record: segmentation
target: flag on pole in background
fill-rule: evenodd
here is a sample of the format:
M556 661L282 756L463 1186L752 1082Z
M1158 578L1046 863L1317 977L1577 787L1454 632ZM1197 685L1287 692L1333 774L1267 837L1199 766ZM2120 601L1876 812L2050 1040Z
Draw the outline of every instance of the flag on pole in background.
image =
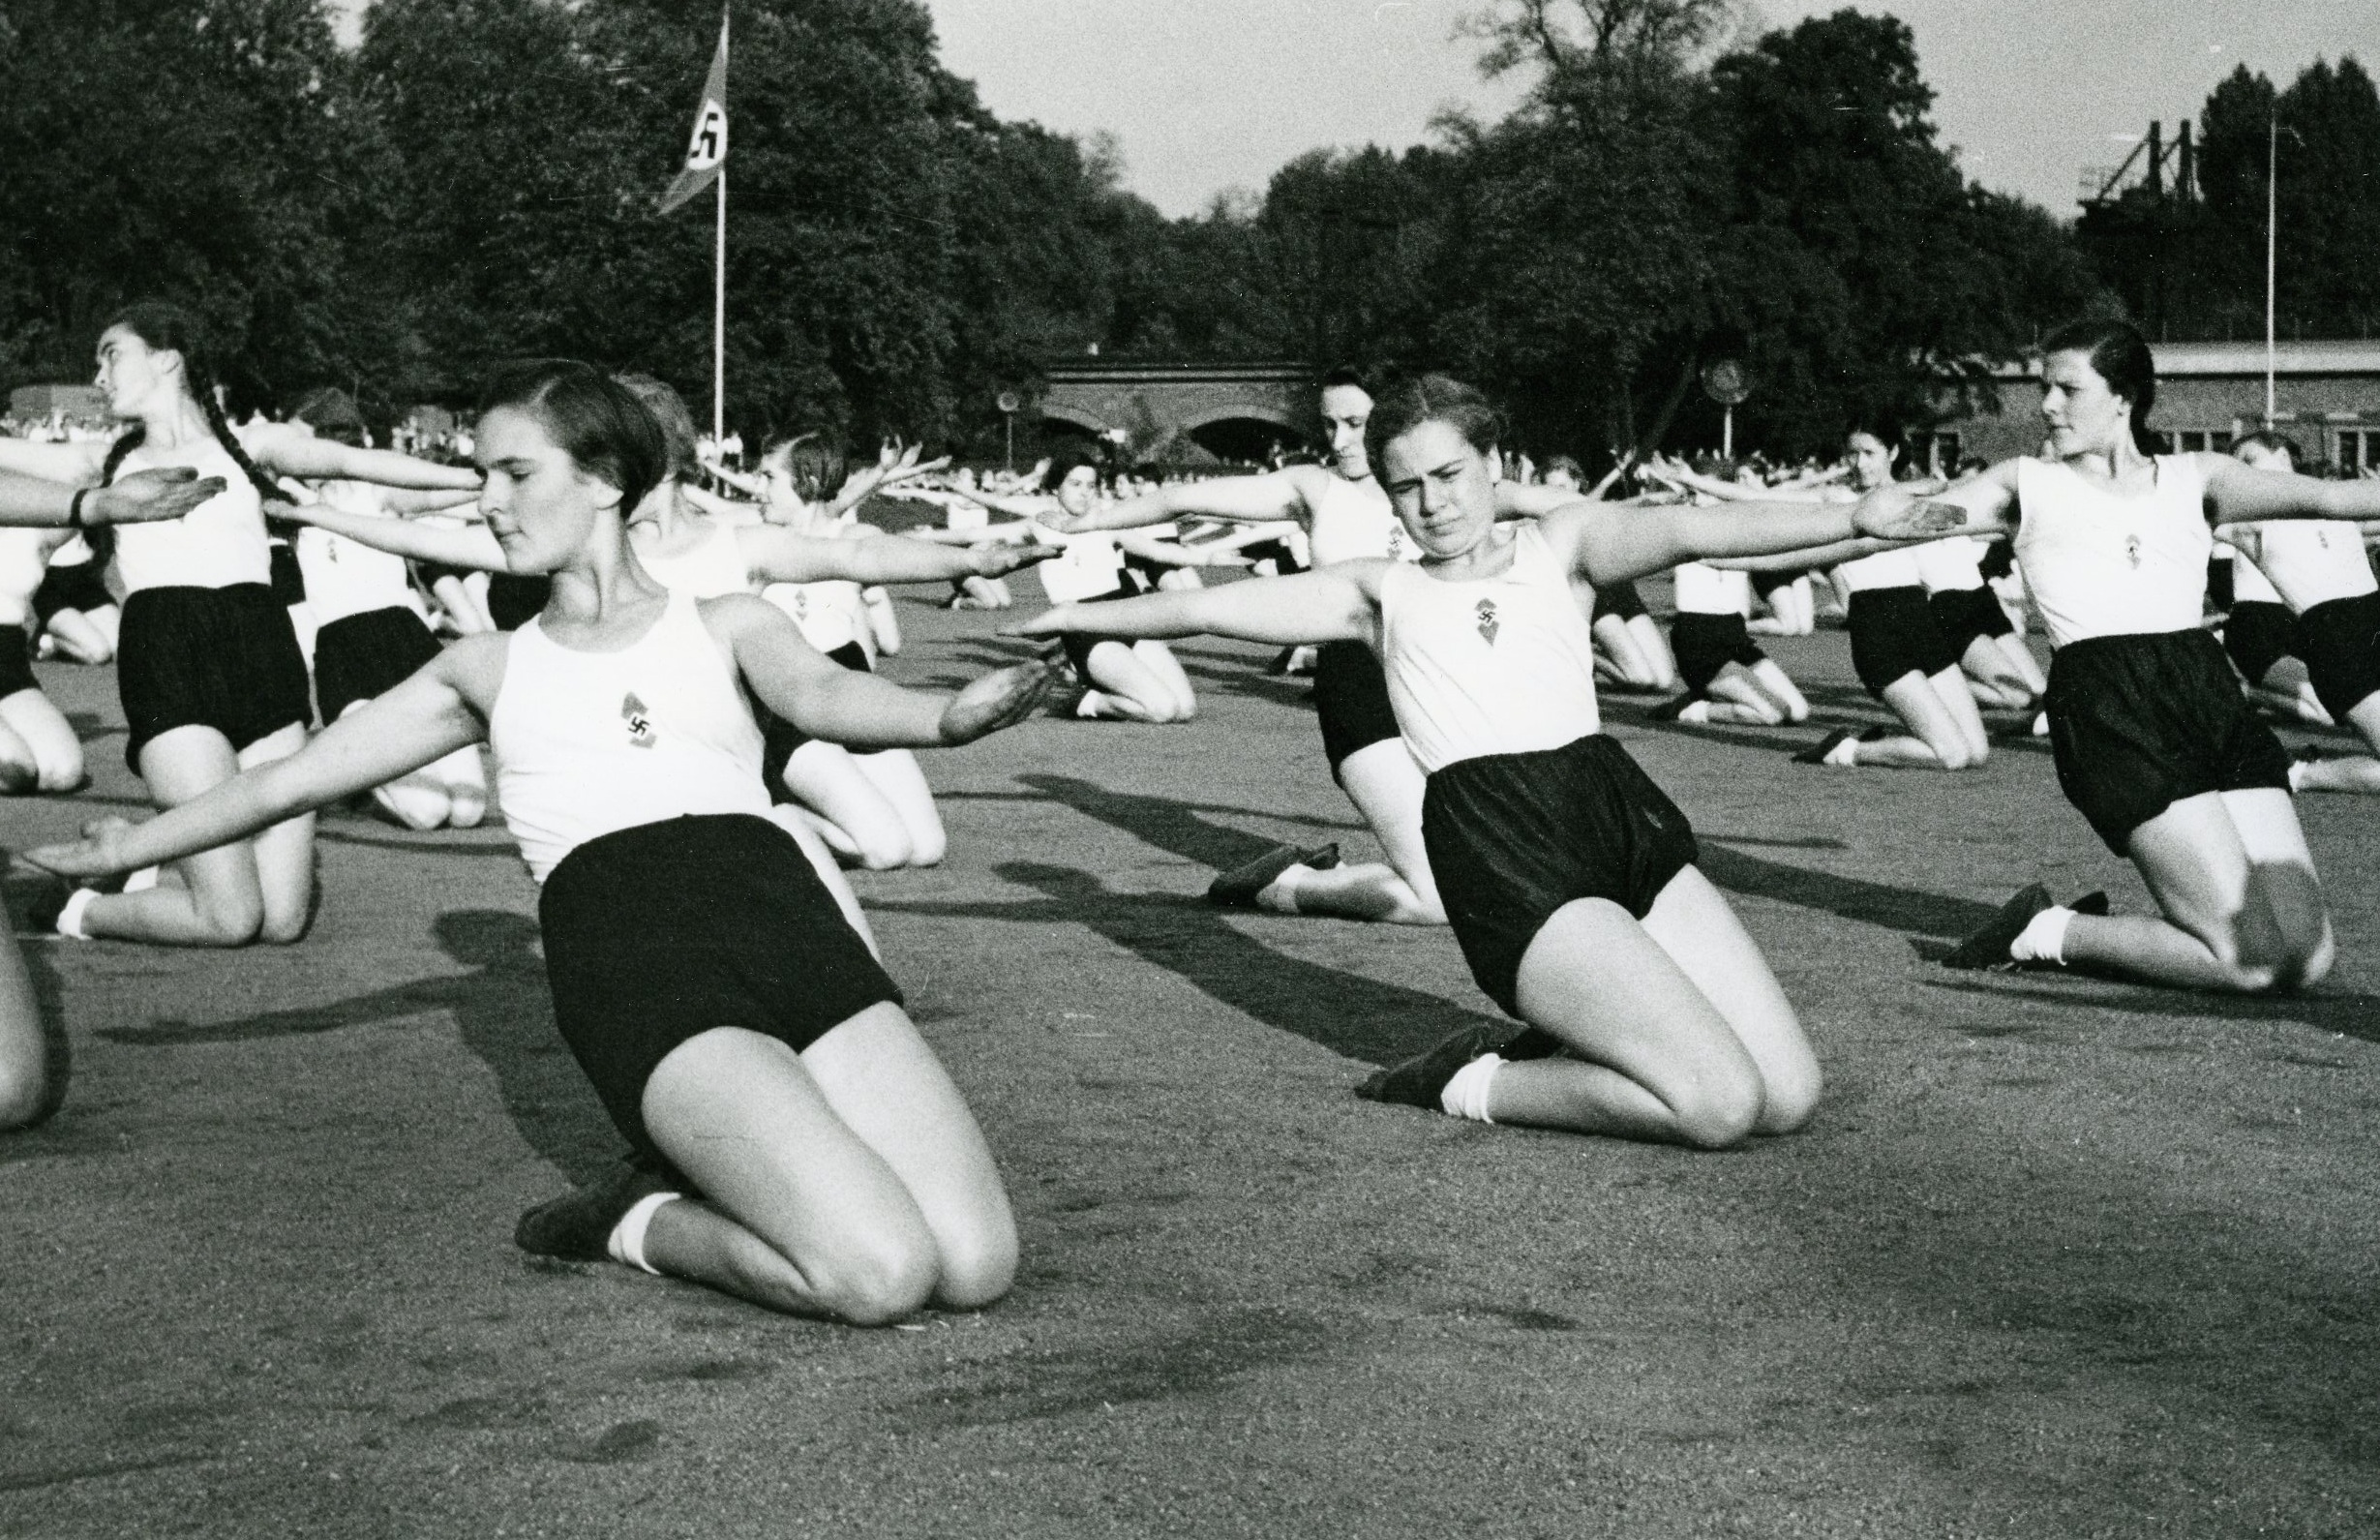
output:
M682 169L661 198L658 211L666 216L710 185L720 173L727 150L728 128L726 95L729 39L727 14L723 12L720 37L704 90Z

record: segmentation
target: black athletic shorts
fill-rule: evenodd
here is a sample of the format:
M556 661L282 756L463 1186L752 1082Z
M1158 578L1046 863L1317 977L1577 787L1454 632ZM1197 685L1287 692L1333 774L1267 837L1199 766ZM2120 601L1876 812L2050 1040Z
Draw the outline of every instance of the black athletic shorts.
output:
M2223 649L2250 685L2260 682L2265 675L2280 658L2297 654L2300 640L2298 620L2285 604L2270 601L2246 601L2233 604L2223 626Z
M124 601L118 661L119 691L129 728L125 761L137 774L139 754L149 741L173 729L196 724L217 729L237 751L289 725L306 725L312 721L311 690L305 661L285 605L266 584L244 584L221 588L165 587L136 590Z
M307 597L302 569L292 546L285 540L275 539L268 544L270 588L275 600L286 608L305 602Z
M851 926L793 836L766 818L738 814L679 817L619 830L577 846L553 869L540 893L539 914L557 1026L615 1122L641 1156L657 1155L644 1125L640 1103L648 1079L675 1047L713 1027L736 1026L776 1038L798 1052L860 1011L903 997Z
M320 720L326 725L337 720L355 702L373 699L388 691L439 654L439 645L420 618L411 608L400 605L351 615L323 624L317 633L315 657L315 681Z
M2316 605L2298 618L2299 649L2307 666L2316 694L2332 716L2343 725L2348 712L2380 687L2380 593L2335 599Z
M1327 761L1336 779L1346 758L1373 744L1401 737L1382 666L1374 651L1365 643L1341 640L1321 644L1317 649L1312 690Z
M2208 564L2207 607L2216 613L2226 613L2232 609L2236 590L2236 560L2246 559L2236 557L2232 559L2221 559L2211 558Z
M2116 854L2127 856L2130 833L2179 800L2205 793L2264 788L2289 790L2288 757L2270 729L2248 710L2219 645L2204 630L2123 635L2073 642L2054 653L2045 701L2059 779L2066 796Z
M1633 581L1596 587L1591 620L1599 620L1607 617L1616 617L1624 620L1646 615L1646 608Z
M19 626L0 625L0 701L27 689L39 690L40 686L31 669L31 637Z
M61 611L72 610L87 614L118 603L105 584L103 560L92 560L47 567L32 597L32 609L41 627L45 627L53 617Z
M1269 561L1273 563L1274 575L1287 575L1306 570L1297 560L1294 552L1286 540L1277 538L1259 542L1241 548L1239 554L1252 564L1260 564Z
M2010 576L2014 571L2013 542L2009 540L1994 540L1987 543L1978 564L1981 575L1988 580L1997 580Z
M1727 664L1733 662L1749 668L1767 656L1750 638L1741 615L1717 615L1680 611L1672 622L1671 643L1681 679L1691 693L1702 693Z
M1885 688L1913 672L1929 678L1956 665L1956 655L1936 627L1924 589L1913 585L1854 590L1851 595L1847 618L1854 671L1869 694L1881 699Z
M498 631L514 632L543 611L551 590L551 578L541 575L520 575L507 572L490 573L487 601L490 617Z
M754 710L764 737L763 777L775 802L793 800L781 778L793 752L811 740L810 736L756 702ZM848 670L866 674L873 671L864 649L857 640L840 645L825 654Z
M1477 982L1505 1012L1517 1015L1517 972L1531 942L1552 914L1578 898L1604 897L1642 921L1672 878L1697 859L1698 850L1688 819L1612 739L1591 733L1557 749L1472 758L1448 765L1428 777L1422 826L1428 857L1456 937Z
M1930 594L1927 601L1937 630L1954 657L1963 655L1969 645L1977 638L2012 635L2015 628L1991 589L1980 586L1970 589L1943 589Z
M1102 642L1119 639L1095 634L1077 633L1062 633L1059 639L1063 652L1084 687L1091 687L1093 682L1089 673L1089 657L1092 650ZM1134 590L1121 582L1118 587L1108 591L1073 602L1082 603L1101 603L1131 596Z
M1777 590L1791 586L1806 574L1801 570L1762 570L1749 573L1754 591L1764 601Z

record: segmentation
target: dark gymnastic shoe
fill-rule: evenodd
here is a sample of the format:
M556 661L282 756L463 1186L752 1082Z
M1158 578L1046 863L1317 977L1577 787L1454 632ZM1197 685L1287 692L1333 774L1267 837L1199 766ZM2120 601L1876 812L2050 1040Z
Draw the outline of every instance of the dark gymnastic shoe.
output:
M1440 1096L1449 1080L1462 1068L1485 1053L1495 1050L1503 1029L1490 1024L1462 1029L1428 1052L1374 1073L1356 1088L1358 1097L1386 1103L1409 1105L1431 1111L1443 1111Z
M594 1186L579 1189L527 1210L516 1224L516 1247L531 1254L584 1261L610 1260L609 1239L621 1219L640 1200L655 1193L679 1191L676 1185L663 1174L625 1165L614 1176Z
M2004 903L1991 921L1962 941L1942 959L1943 967L1959 970L1973 970L2003 966L2011 963L2010 949L2035 915L2053 905L2048 890L2036 882L2021 890Z
M1792 761L1796 764L1809 765L1823 765L1828 755L1853 737L1849 729L1835 729L1818 742L1793 754Z
M1495 1050L1506 1061L1535 1060L1560 1056L1568 1052L1567 1045L1557 1037L1537 1027L1526 1027Z
M1334 842L1309 852L1289 843L1277 846L1258 859L1218 876L1211 884L1207 895L1210 902L1222 907L1255 907L1257 895L1293 866L1303 864L1322 870L1339 862L1338 847Z
M2067 907L2076 914L2096 917L2106 917L2111 909L2109 895L2103 891L2093 891L2076 898Z

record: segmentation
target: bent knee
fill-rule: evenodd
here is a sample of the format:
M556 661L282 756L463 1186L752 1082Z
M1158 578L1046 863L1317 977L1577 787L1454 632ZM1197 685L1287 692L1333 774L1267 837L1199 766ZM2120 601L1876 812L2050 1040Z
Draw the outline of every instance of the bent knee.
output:
M43 1122L55 1108L57 1098L52 1096L40 1058L18 1071L0 1071L0 1132L16 1132Z
M1765 1134L1783 1134L1794 1132L1806 1126L1815 1114L1823 1095L1823 1075L1813 1061L1806 1069L1771 1076L1765 1088L1755 1132Z
M1723 1150L1741 1144L1756 1129L1763 1111L1763 1098L1759 1084L1750 1081L1706 1089L1683 1100L1673 1109L1681 1141L1702 1150Z
M818 1304L839 1318L859 1326L889 1325L914 1314L933 1296L941 1273L930 1241L913 1245L889 1244L812 1269L813 1291Z
M939 1280L932 1295L943 1308L961 1310L984 1309L1006 1295L1013 1283L1017 1263L1017 1242L1012 1228L1003 1236L988 1236L976 1243L964 1245L945 1244Z

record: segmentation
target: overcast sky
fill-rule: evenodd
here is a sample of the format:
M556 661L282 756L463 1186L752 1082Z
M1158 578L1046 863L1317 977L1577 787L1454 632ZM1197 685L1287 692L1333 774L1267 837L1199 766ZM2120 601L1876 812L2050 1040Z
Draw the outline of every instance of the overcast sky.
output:
M1313 146L1419 143L1441 106L1463 106L1492 119L1512 104L1517 85L1480 81L1476 44L1451 35L1479 0L930 0L949 68L976 81L992 109L1074 134L1112 131L1123 144L1128 185L1171 215L1191 214L1226 188L1260 188L1280 165ZM2309 61L2350 53L2380 70L2380 0L1893 0L1854 8L1898 15L1912 25L1943 141L1959 147L1968 175L2071 215L2081 169L2119 162L2151 120L2193 117L2213 86L2242 61L2285 84ZM1845 0L1760 0L1759 15L1771 26L1840 9Z

